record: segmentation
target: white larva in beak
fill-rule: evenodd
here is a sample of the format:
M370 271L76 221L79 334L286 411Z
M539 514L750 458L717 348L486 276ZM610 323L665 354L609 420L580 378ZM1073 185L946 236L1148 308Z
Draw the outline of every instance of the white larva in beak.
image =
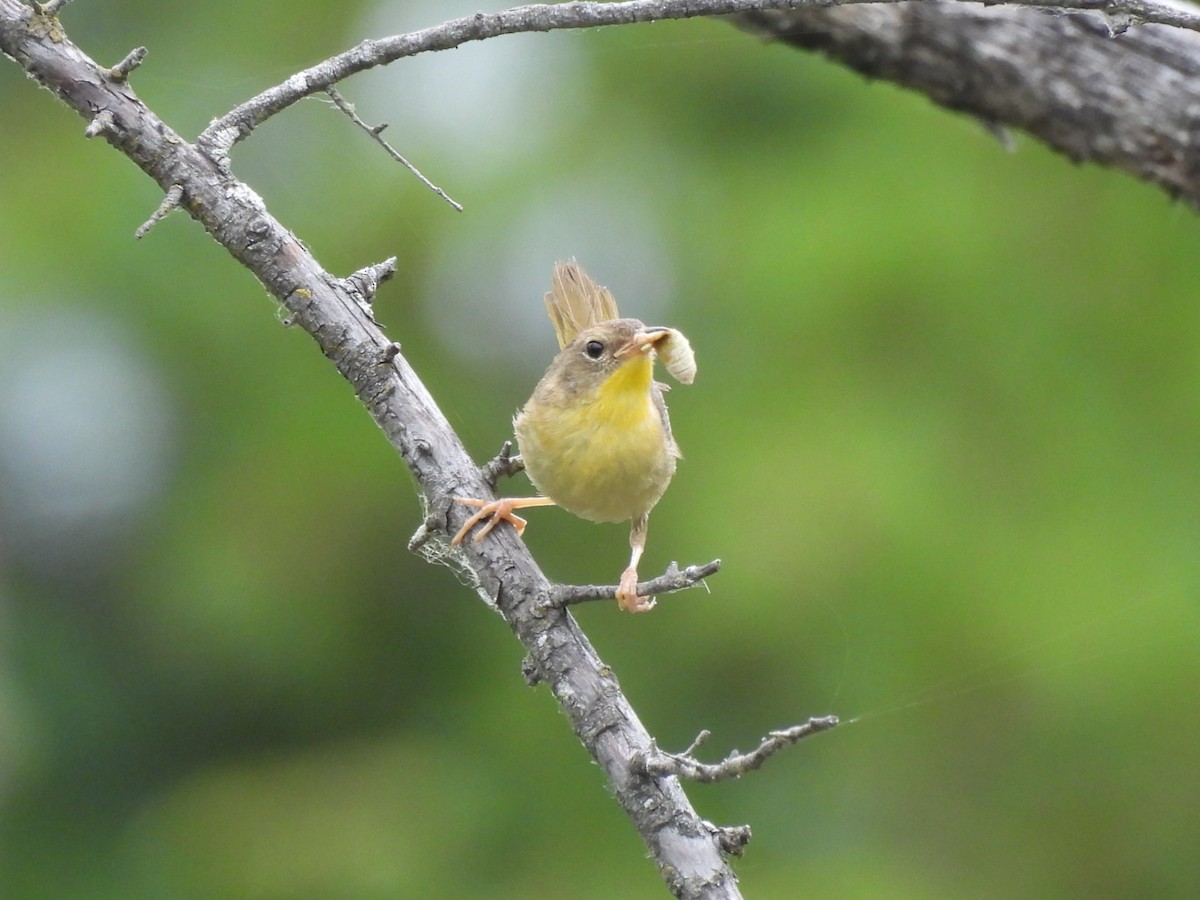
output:
M667 329L668 335L655 344L658 355L668 372L682 384L691 384L694 380L697 369L694 353L688 340L682 333L674 329Z

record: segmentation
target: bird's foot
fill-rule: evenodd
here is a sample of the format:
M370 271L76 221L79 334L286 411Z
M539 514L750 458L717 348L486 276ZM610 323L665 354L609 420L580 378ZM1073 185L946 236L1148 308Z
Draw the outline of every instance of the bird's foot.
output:
M527 524L526 520L517 515L513 512L522 502L518 499L502 499L491 501L456 496L452 498L455 502L480 508L463 525L451 540L451 546L457 546L476 524L486 519L487 521L474 537L475 542L481 541L499 522L506 521L512 524L519 537L523 532Z
M654 608L656 602L654 597L638 597L637 592L638 577L636 567L630 566L622 574L616 596L620 609L632 613L647 612Z

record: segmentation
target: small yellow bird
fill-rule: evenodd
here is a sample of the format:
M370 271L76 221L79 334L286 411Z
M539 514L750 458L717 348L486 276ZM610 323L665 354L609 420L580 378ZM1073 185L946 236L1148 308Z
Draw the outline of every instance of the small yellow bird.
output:
M645 326L639 319L620 318L611 292L592 281L574 262L557 263L546 305L561 348L523 409L514 418L514 428L526 473L542 496L489 501L456 497L455 501L478 508L451 540L456 546L479 521L489 519L474 538L479 542L499 521L509 521L521 535L527 523L513 510L553 504L594 523L631 521L631 561L621 576L616 596L621 609L641 613L654 607L654 598L637 596L637 566L645 546L649 513L665 491L675 471L679 451L673 438L663 394L669 387L653 380L653 362L659 356L675 379L690 385L696 373L694 356L686 338L675 329Z

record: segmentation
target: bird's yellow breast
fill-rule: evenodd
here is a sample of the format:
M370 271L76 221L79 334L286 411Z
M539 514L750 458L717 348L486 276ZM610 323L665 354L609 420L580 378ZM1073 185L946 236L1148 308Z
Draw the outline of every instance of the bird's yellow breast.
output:
M663 494L674 472L677 452L652 395L652 361L647 355L625 362L595 389L573 396L561 404L530 402L517 417L514 424L526 470L536 487L554 502L582 518L600 522L622 522L648 512Z

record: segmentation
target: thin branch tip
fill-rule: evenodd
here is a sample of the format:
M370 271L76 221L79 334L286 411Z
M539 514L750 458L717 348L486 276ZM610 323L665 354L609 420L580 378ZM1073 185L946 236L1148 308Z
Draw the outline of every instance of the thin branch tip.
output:
M385 140L380 135L387 127L387 123L371 126L358 116L353 105L344 98L334 85L330 84L324 88L335 106L379 145L397 162L403 166L423 184L459 212L463 211L464 207L450 196L441 188L435 184Z
M140 240L157 224L181 206L184 193L183 185L175 184L168 190L160 204L150 218L135 230L135 239Z
M410 552L419 553L426 544L437 535L445 533L446 525L444 514L440 517L434 509L430 509L420 525L408 541L407 548Z
M506 440L496 456L480 467L480 473L484 481L495 491L500 477L512 477L525 469L521 455L513 455L514 443L510 440Z
M683 751L684 755L691 755L711 737L711 731L704 729L699 732L697 736L685 751Z
M41 15L49 17L56 16L60 10L71 2L71 0L49 0L44 3L34 1L32 5L36 12Z
M380 285L392 278L396 272L397 258L393 256L381 262L360 269L341 280L341 284L354 298L361 306L370 307Z
M111 77L117 81L125 81L131 72L140 66L149 52L146 47L142 46L132 50L119 62L108 70Z
M435 526L430 523L429 519L425 519L410 538L407 545L407 549L411 552L415 553L431 539L435 530Z

